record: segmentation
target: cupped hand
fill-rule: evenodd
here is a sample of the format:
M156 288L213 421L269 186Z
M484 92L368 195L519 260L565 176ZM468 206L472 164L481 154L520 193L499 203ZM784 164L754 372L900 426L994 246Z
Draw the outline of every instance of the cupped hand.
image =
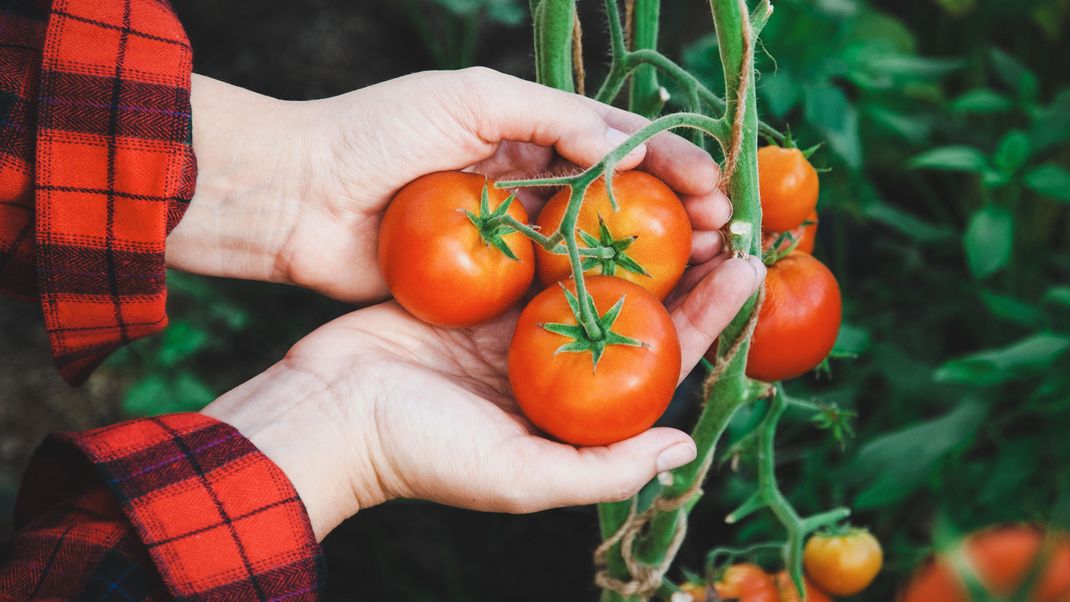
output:
M185 217L167 239L168 265L196 273L298 284L342 300L363 303L384 299L388 293L377 266L378 223L390 199L402 186L425 173L469 168L493 177L531 177L569 165L590 166L647 122L644 118L577 95L565 93L480 67L452 72L426 72L400 78L333 98L303 102L282 102L200 76L193 79L194 147L198 161L197 191ZM637 149L618 166L622 169L639 168L658 176L679 193L692 218L694 229L692 263L702 263L720 252L723 240L718 230L730 218L731 206L717 186L719 169L707 153L678 136L664 132ZM541 198L527 190L520 196L533 216Z
M695 459L695 445L686 434L670 428L655 428L630 439L604 447L578 448L546 439L521 414L511 394L507 376L507 350L517 315L515 310L490 323L468 329L443 329L421 323L392 301L350 313L318 329L297 344L279 364L211 404L205 412L235 426L284 470L299 491L319 538L356 511L396 498L419 498L477 510L518 512L623 499L633 494L658 472L675 468ZM683 378L764 278L765 268L757 258L738 259L718 254L686 275L669 307L680 337Z

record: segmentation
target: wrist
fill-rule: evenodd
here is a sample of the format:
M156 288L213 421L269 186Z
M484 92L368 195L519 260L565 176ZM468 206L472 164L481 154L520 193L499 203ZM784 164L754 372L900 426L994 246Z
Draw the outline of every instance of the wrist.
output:
M301 116L300 103L285 102L194 74L191 89L194 152L197 162L197 178L195 194L183 218L167 238L166 260L169 267L207 275L267 281L286 282L288 276L280 266L280 253L297 219L303 189L302 170L298 166L302 151L286 133Z
M304 504L317 539L321 540L343 521L365 507L385 501L375 487L377 480L371 467L367 444L370 440L362 433L349 427L368 423L352 417L362 406L357 400L347 399L345 403L333 403L329 385L314 375L289 368L281 362L260 375L224 395L202 410L205 414L232 426L248 439L286 475Z

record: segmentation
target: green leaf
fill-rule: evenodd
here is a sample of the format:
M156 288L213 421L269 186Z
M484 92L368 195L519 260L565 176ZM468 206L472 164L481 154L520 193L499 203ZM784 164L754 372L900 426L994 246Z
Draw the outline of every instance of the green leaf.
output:
M1013 253L1015 222L1013 213L1001 205L989 204L976 211L971 218L964 235L963 242L967 263L971 273L977 278L985 278L997 272L1007 265Z
M856 496L852 505L857 510L881 508L901 501L920 487L942 457L966 443L975 433L987 413L983 405L974 402L964 402L946 415L877 437L861 448L845 472L851 482L868 484Z
M198 411L214 399L215 395L211 388L192 373L184 372L171 379L158 375L151 375L137 381L127 391L123 400L123 411L133 416L149 416L177 412Z
M994 165L1006 173L1013 173L1023 166L1028 159L1031 151L1029 138L1025 133L1019 130L1011 130L1001 139L994 156Z
M771 115L778 119L782 119L798 104L801 90L799 85L792 78L791 72L786 69L780 69L774 72L762 75L758 89Z
M1026 187L1041 195L1062 201L1070 201L1070 171L1053 164L1044 164L1029 171L1025 176L1024 182Z
M948 361L936 370L934 377L939 382L978 386L986 386L1026 377L1049 366L1070 347L1070 337L1049 333L1039 333L1002 348L986 350Z
M869 348L871 341L871 337L869 332L862 328L845 322L842 324L833 348L830 355L840 357L856 357L862 354Z
M158 360L165 366L174 366L183 360L195 355L210 343L211 339L207 331L183 320L175 320L164 330L161 340L161 347L157 355Z
M908 162L908 166L915 169L922 168L952 171L974 172L979 173L989 169L988 162L984 154L976 148L965 146L948 146L935 148L915 156Z
M878 200L864 205L863 214L868 218L884 224L915 240L922 242L940 242L948 240L955 236L955 232L949 228L934 225L910 214L893 205Z
M1022 99L1035 99L1039 87L1038 80L1035 74L1010 55L998 49L992 48L990 54L996 73L1005 84L1016 91Z
M1046 292L1043 297L1044 302L1049 304L1060 305L1066 307L1070 307L1070 286L1062 285L1050 287Z
M862 162L862 149L858 129L858 113L841 89L828 83L805 87L804 113L806 118L811 124L825 135L831 149L843 158L847 165L853 169L858 169Z
M952 112L964 114L993 114L1007 111L1013 108L1013 102L1005 96L987 88L977 88L963 94L949 104L949 108Z
M1031 304L1016 298L983 289L981 296L987 308L994 316L1015 324L1030 327L1035 327L1045 322L1046 316L1041 309Z

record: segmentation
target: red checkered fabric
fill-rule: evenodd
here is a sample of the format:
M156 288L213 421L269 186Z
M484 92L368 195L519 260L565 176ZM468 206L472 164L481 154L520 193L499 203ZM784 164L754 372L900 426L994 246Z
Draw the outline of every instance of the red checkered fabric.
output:
M0 291L22 298L39 297L57 366L66 380L77 385L115 348L133 339L159 331L166 325L164 241L192 198L195 180L189 93L192 53L182 28L166 0L6 0L0 9Z
M28 470L16 506L16 525L20 528L0 561L0 598L16 599L215 600L317 600L323 571L322 557L303 505L285 475L232 427L199 414L179 414L138 420L83 433L52 436L38 450Z

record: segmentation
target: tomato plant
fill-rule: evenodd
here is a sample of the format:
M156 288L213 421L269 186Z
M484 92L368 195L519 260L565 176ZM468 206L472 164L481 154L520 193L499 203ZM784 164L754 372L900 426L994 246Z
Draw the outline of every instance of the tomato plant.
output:
M718 581L713 586L720 600L736 600L740 602L780 602L780 596L774 579L759 566L747 563L740 563L729 566Z
M817 172L800 149L777 146L765 146L757 151L763 229L775 232L789 232L799 226L816 208L819 191L819 180Z
M820 261L805 253L793 252L768 268L765 297L751 343L747 365L747 375L753 378L770 382L794 378L816 367L828 354L835 342L841 322L842 302L838 284L834 276Z
M606 190L604 178L593 182L587 190L576 224L578 241L587 248L604 250L605 257L585 257L582 263L585 273L616 276L643 286L663 300L671 291L685 269L691 249L691 229L690 220L680 200L672 190L657 178L644 172L634 170L616 174L613 179L614 196L619 208L614 209ZM572 276L568 255L548 251L540 247L536 249L537 273L543 284L548 285ZM559 228L570 200L571 190L566 187L552 197L539 214L536 222L543 231L553 232Z
M970 595L967 579L976 580L976 587L1003 598L1015 595L1026 583L1036 564L1043 559L1042 565L1037 568L1036 578L1028 597L1029 602L1064 602L1070 598L1070 541L1064 533L1053 536L1050 547L1045 551L1045 531L1026 525L1009 525L991 528L972 534L961 543L961 552L972 575L961 575L949 560L948 555L930 561L917 572L901 596L901 602L928 602L934 599L949 602L969 602L977 598Z
M506 311L527 291L534 276L534 254L532 242L500 221L506 215L520 222L528 221L524 208L482 175L458 172L440 172L421 177L402 188L389 205L380 227L379 262L382 274L395 299L408 311L425 322L446 326L467 326L486 321Z
M587 286L602 328L603 339L591 342L579 324L575 281L566 281L546 289L531 300L519 317L508 355L509 378L517 401L527 417L542 430L563 441L578 445L605 445L631 437L649 428L664 413L679 378L681 357L675 326L661 302L640 286L621 279L607 276L594 276L587 279Z
M883 565L883 551L877 539L866 530L851 529L843 533L817 533L808 540L804 553L804 560L807 573L811 580L824 591L834 595L849 596L859 593L871 583Z

